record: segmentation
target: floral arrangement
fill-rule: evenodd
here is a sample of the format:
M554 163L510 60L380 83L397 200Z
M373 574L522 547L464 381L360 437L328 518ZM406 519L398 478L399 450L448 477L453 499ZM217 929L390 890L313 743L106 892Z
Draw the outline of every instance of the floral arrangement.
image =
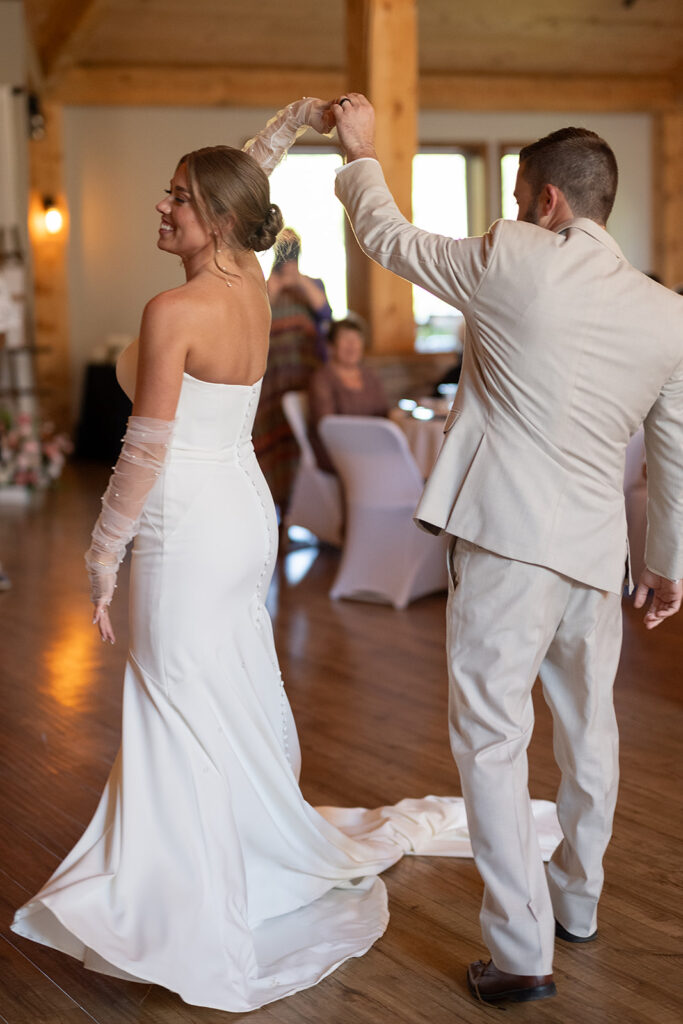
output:
M72 452L72 444L65 434L55 434L53 425L49 423L39 424L29 413L21 413L14 417L7 409L0 409L0 487L13 485L34 489L45 489L61 475L67 453Z

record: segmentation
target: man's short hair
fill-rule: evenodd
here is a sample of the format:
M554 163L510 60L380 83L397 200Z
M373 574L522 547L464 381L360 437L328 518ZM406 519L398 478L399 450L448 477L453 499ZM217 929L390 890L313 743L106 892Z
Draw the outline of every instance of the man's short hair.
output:
M605 225L613 207L618 181L618 170L614 153L607 143L594 132L582 128L568 127L554 132L523 148L520 153L520 165L523 177L531 186L535 202L546 184L553 184L562 191L576 217L586 217Z

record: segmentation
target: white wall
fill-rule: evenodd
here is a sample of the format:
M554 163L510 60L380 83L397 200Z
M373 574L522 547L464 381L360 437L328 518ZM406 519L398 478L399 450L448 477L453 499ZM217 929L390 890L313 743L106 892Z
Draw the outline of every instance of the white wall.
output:
M154 209L182 153L202 146L223 143L239 146L259 129L273 112L265 110L74 107L65 109L65 181L71 219L69 274L74 400L78 402L83 368L93 348L102 345L110 334L136 334L143 305L155 293L183 282L179 261L155 249L159 216ZM647 115L515 114L466 114L425 111L420 119L420 138L430 143L527 142L566 124L584 125L598 131L613 145L621 170L620 194L609 226L630 260L643 269L651 267L651 170L650 119Z
M25 41L23 8L21 0L1 0L0 5L0 81L20 86L24 84L25 56Z

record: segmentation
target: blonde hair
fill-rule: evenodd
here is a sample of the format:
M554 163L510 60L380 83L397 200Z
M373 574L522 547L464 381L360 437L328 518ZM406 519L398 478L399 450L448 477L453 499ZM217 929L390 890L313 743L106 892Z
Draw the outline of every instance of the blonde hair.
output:
M227 247L242 250L264 251L272 247L282 229L284 221L279 207L270 202L269 180L254 158L240 150L226 146L215 146L200 149L183 155L176 166L185 165L191 194L199 218L207 229L215 235L217 248L222 241Z

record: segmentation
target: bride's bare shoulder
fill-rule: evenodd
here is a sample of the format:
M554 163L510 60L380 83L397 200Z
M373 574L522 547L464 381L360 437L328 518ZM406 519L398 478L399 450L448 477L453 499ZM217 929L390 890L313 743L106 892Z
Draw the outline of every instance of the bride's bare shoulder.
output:
M162 309L167 308L171 309L180 307L186 303L195 301L197 292L192 287L193 282L189 281L170 289L165 290L152 297L148 302L146 308L150 307Z
M178 351L183 357L189 345L189 340L199 321L203 320L202 309L205 305L186 284L161 292L148 301L144 309L140 332L140 353L153 353L158 349L167 353Z
M197 315L201 308L206 308L206 297L201 290L191 287L192 282L188 282L176 287L159 293L147 302L143 315L143 322L154 323L161 321L164 326L178 325Z

